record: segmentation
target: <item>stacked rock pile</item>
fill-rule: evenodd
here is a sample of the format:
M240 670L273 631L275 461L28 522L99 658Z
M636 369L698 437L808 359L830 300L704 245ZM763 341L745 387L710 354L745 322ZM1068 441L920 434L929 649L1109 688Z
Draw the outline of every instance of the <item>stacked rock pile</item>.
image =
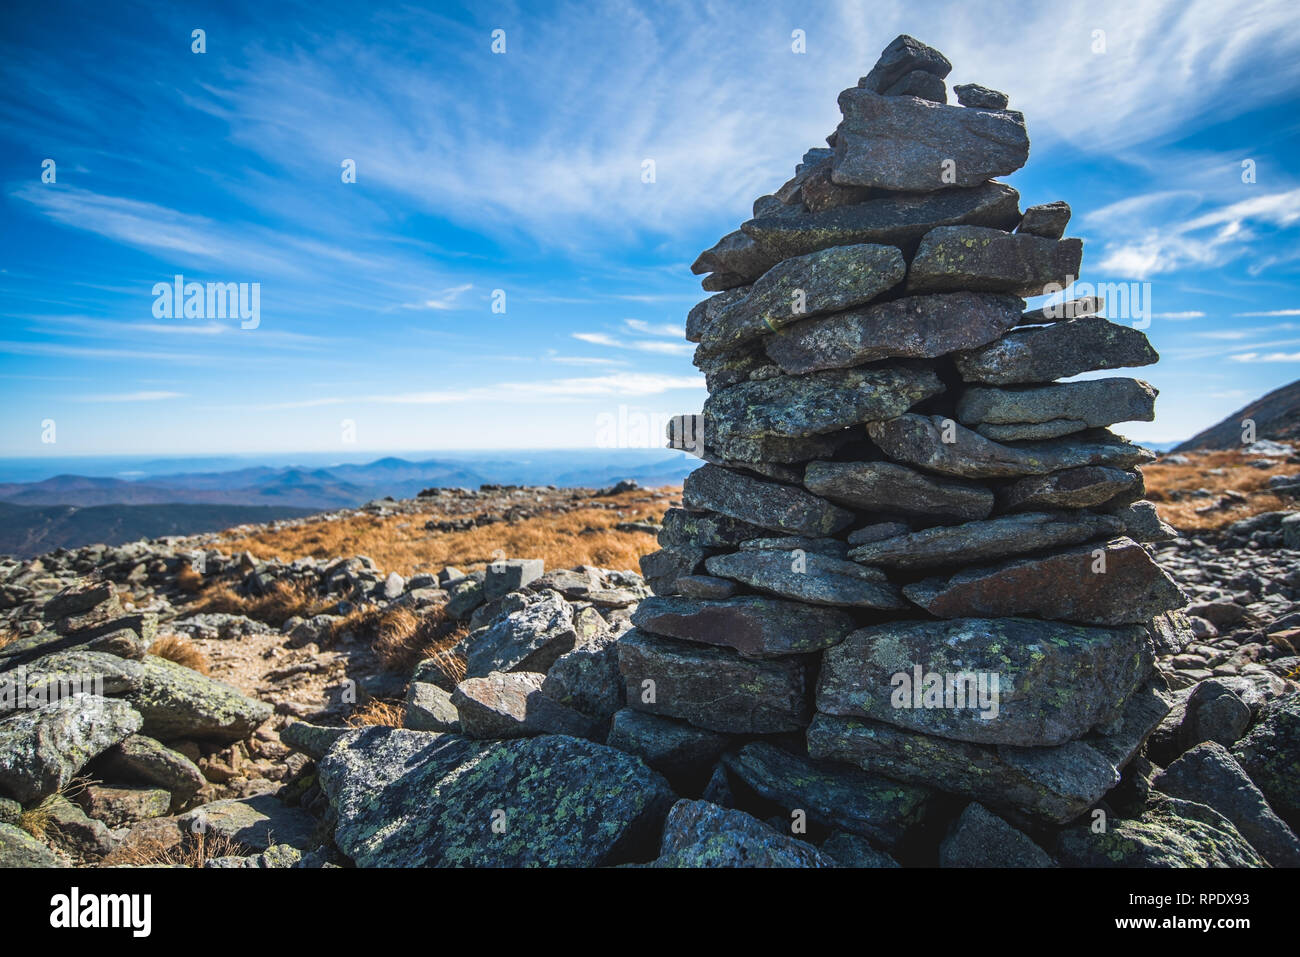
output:
M641 566L656 596L641 602L618 652L630 707L713 732L743 737L772 735L792 756L776 761L763 742L746 747L728 769L761 791L805 759L819 774L846 775L845 800L871 792L893 795L894 828L919 815L934 790L956 793L1040 823L1071 821L1108 793L1169 708L1153 655L1178 651L1193 637L1178 610L1187 599L1144 544L1175 537L1143 496L1141 465L1155 457L1106 427L1153 417L1154 388L1124 376L1060 382L1081 373L1152 364L1159 358L1141 330L1100 317L1105 303L1083 298L1027 311L1024 298L1059 292L1078 277L1083 242L1063 236L1071 211L1063 201L1020 210L1017 190L995 180L1024 166L1030 149L1024 121L1002 94L974 84L954 87L960 105L946 104L947 58L906 35L889 45L871 72L838 98L844 118L823 149L808 150L790 182L754 203L754 217L701 255L693 268L715 294L691 310L686 327L710 393L696 431L679 420L668 437L679 448L697 438L705 464L685 480L682 508L668 511L656 551Z

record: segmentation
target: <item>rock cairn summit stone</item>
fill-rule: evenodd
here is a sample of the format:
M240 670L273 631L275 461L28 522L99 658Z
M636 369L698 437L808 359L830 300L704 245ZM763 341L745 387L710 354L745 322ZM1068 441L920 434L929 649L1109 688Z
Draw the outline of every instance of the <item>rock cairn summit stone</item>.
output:
M959 106L947 103L948 59L906 35L891 43L870 73L838 97L843 119L824 147L807 151L789 183L754 202L754 217L699 256L693 268L713 295L691 309L686 328L710 395L700 416L681 416L669 430L669 446L692 450L707 462L685 481L681 508L668 511L655 552L641 566L656 595L642 601L618 650L630 708L742 743L771 735L817 773L756 764L746 780L758 793L779 792L786 807L801 807L800 780L837 781L851 795L893 787L907 798L909 822L923 817L927 796L945 791L1039 824L1071 822L1109 793L1171 706L1154 666L1155 647L1190 642L1182 592L1145 546L1175 536L1143 499L1142 465L1155 455L1108 429L1119 422L1153 420L1155 388L1122 376L1060 383L1080 373L1147 365L1159 359L1141 330L1104 318L1098 299L1060 301L1079 273L1083 241L1064 237L1071 210L1063 201L1020 209L1018 191L994 179L1022 168L1030 154L1025 122L1003 94L973 83L954 87ZM879 803L864 815L863 835L890 826ZM1024 300L1050 297L1031 311Z

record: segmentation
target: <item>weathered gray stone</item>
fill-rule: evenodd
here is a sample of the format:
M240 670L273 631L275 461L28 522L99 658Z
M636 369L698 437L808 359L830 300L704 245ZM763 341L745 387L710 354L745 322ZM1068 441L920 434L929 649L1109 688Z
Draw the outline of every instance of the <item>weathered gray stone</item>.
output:
M287 805L272 794L262 794L236 800L223 800L203 805L176 818L179 827L190 832L201 830L210 837L222 837L261 852L276 844L286 844L299 848L313 848L317 824L313 817L301 809Z
M779 806L788 814L795 810L805 811L809 821L830 827L837 827L869 838L889 848L895 846L924 821L932 795L930 789L902 784L848 766L816 762L761 741L745 745L738 753L724 755L722 761L729 771L761 797Z
M1065 201L1056 201L1051 203L1033 206L1026 209L1023 219L1017 228L1017 232L1026 233L1051 239L1059 239L1063 236L1071 216L1071 207Z
M877 93L882 93L908 74L918 70L929 73L941 79L947 76L951 69L951 64L942 53L906 34L901 34L886 46L870 72L859 80L858 87Z
M1079 275L1083 243L1077 239L1052 240L1023 233L1014 234L986 227L964 225L939 227L924 236L909 267L906 289L909 293L939 292L958 290L1005 293L1028 297L1043 294L1050 286L1064 287ZM957 109L958 114L993 116L1006 114L983 114Z
M1076 825L1060 833L1056 851L1061 865L1075 867L1131 867L1186 868L1259 867L1268 866L1228 820L1216 810L1200 804L1164 796L1156 792L1140 818L1113 820L1104 831L1095 832L1089 824Z
M805 662L799 656L767 660L747 659L734 651L660 637L635 628L619 640L619 661L630 707L650 713L680 718L700 727L720 732L760 734L799 730L806 725L810 709L808 679Z
M492 673L485 676L468 678L459 683L450 700L458 712L461 732L469 737L479 739L506 739L542 734L562 734L590 738L597 735L597 726L593 720L543 694L541 689L545 676L538 673L516 671L509 673Z
M720 351L768 334L784 325L824 313L842 310L865 303L901 282L908 271L902 253L896 247L872 244L857 244L830 248L784 260L767 271L756 281L747 296L721 310L702 332L701 347L706 353Z
M172 795L164 788L107 786L92 783L76 793L74 799L88 816L111 827L118 827L140 821L161 817L167 814L172 802Z
M925 71L917 69L907 74L881 93L887 96L914 96L936 103L943 104L947 102L947 90L943 79Z
M543 693L566 706L601 721L607 720L624 705L623 684L618 668L617 636L603 633L579 645L558 659L547 672L542 688Z
M710 325L717 314L725 308L748 294L750 290L748 286L742 286L718 293L699 303L689 311L685 326L685 337L689 342L700 343L704 329Z
M704 288L716 287L725 291L752 282L778 262L779 257L761 246L743 232L736 230L720 239L714 246L701 253L690 269L694 274L715 273L715 282Z
M682 578L692 576L701 569L704 560L708 553L703 548L691 545L670 545L640 557L639 563L642 574L650 588L657 594L663 595L676 594L679 588L678 583Z
M1227 817L1247 841L1274 867L1300 867L1300 838L1275 814L1263 795L1227 749L1214 741L1198 745L1183 755L1154 777L1152 784L1158 790L1173 797L1209 806Z
M1233 747L1233 754L1263 793L1274 810L1294 828L1300 827L1300 692L1293 691L1261 708L1258 721L1250 733Z
M575 647L576 637L572 606L559 595L550 594L494 622L485 633L470 641L467 653L466 678L483 677L493 672L528 671L543 673L562 655Z
M998 341L970 352L956 354L955 363L964 380L995 385L1046 382L1086 372L1148 365L1158 361L1159 355L1151 346L1145 334L1138 329L1113 323L1099 317L1091 316L1014 330Z
M675 798L666 781L636 758L612 748L557 734L484 745L454 736L373 727L342 738L320 766L320 783L337 815L335 844L360 867L439 867L605 866L652 857L666 812Z
M944 391L936 374L925 369L875 368L831 370L800 376L781 376L771 380L741 383L710 396L704 405L705 427L710 443L728 457L743 460L763 460L765 450L755 442L770 436L800 438L836 431L867 422L895 418L920 401Z
M0 822L0 869L23 868L52 868L65 866L64 862L44 844L16 826Z
M898 863L889 855L874 848L865 837L845 831L837 830L821 844L819 848L824 855L834 860L837 866L847 868L891 869L899 867Z
M42 616L46 622L54 622L64 618L83 614L98 606L111 601L115 596L114 586L111 582L99 580L80 579L56 592L42 607Z
M1093 736L1054 747L984 746L899 729L882 722L817 714L808 730L809 753L813 758L840 761L902 781L934 786L952 794L962 794L993 808L1012 808L1056 823L1068 822L1093 805L1119 781L1121 771L1169 709L1168 701L1150 684L1130 698L1118 729L1106 736Z
M283 728L280 733L282 743L317 760L323 757L336 740L349 730L344 727L329 727L314 725L304 722L296 721Z
M488 563L483 585L485 601L492 601L502 597L511 592L519 590L542 575L544 571L544 561L540 559L507 559Z
M269 704L247 697L235 687L165 659L150 655L142 662L140 687L126 697L143 718L143 733L161 741L186 738L231 742L247 737L272 714L272 708Z
M848 561L797 549L785 550L747 550L708 558L705 564L710 573L739 581L761 591L813 605L838 606L892 610L908 607L897 587L885 581L883 574Z
M1124 523L1126 535L1136 541L1146 543L1168 541L1179 537L1178 531L1160 518L1156 506L1151 501L1139 501L1115 510L1113 514Z
M1075 544L1102 537L1110 538L1123 533L1123 524L1112 516L1087 513L1027 512L954 526L939 526L862 545L851 551L849 557L866 565L882 565L895 568L924 568L948 565L966 565L1057 546Z
M760 215L742 225L742 230L764 246L784 258L803 256L826 248L867 243L890 245L911 252L927 232L938 226L967 224L1011 230L1020 219L1018 192L1005 184L990 182L967 189L956 188L935 192L893 194L847 206L796 215Z
M771 658L819 651L840 641L853 628L853 618L843 611L758 596L742 596L721 601L704 602L675 598L654 597L645 599L632 614L632 621L639 629L655 634L705 644L733 648L745 657Z
M990 812L977 802L973 802L965 808L940 846L939 861L941 867L956 868L1049 868L1057 866L1049 855L1023 833Z
M1022 114L1011 111L990 111L942 105L913 97L882 96L860 87L843 91L837 99L844 117L837 131L832 179L836 184L906 191L925 191L976 186L996 176L1009 174L1022 167L1028 158L1029 142Z
M713 548L734 546L746 540L768 536L769 531L751 523L725 515L704 511L691 511L679 508L671 508L665 513L657 541L663 546L694 546Z
M993 387L968 388L957 403L956 418L965 425L1024 423L1043 423L1067 419L1080 422L1077 430L1130 421L1153 421L1155 416L1154 406L1157 390L1142 380L1116 377L1032 387L997 388Z
M805 469L804 484L809 490L830 500L859 509L886 511L935 520L969 520L985 518L991 513L994 503L994 492L982 485L928 475L891 462L812 462Z
M677 578L677 593L684 597L699 600L720 600L732 597L738 593L740 589L737 582L709 575L693 575Z
M925 296L912 296L789 325L765 340L766 353L787 373L798 374L855 366L892 357L931 358L993 342L1019 323L1024 302L1017 297L965 292Z
M1010 446L992 441L943 416L925 416L909 413L890 420L868 424L867 429L872 440L890 457L937 472L965 478L1016 478L1028 475L1041 475L1069 468L1094 465L1128 468L1155 460L1155 454L1106 430L1092 430L1065 438Z
M908 524L901 522L881 522L864 526L849 533L847 539L848 545L861 545L896 537L908 534L911 530Z
M978 84L969 83L956 85L953 89L961 106L981 109L998 110L1005 109L1008 104L1008 98L1006 94L991 89Z
M110 780L153 785L169 791L178 803L187 800L207 784L197 765L184 755L145 735L133 734L106 752L96 762Z
M1017 480L999 490L997 496L999 507L1006 512L1046 508L1088 508L1109 502L1118 496L1140 490L1142 486L1141 473L1102 466L1086 466Z
M757 479L713 465L706 465L689 474L683 484L682 502L688 509L708 510L775 531L801 535L820 536L831 535L845 528L853 522L853 514L799 488Z
M413 730L437 732L459 731L459 714L450 693L435 684L425 682L411 681L408 686L405 704L403 727Z
M1034 325L1051 323L1063 320L1087 317L1097 315L1105 308L1105 297L1092 296L1069 300L1059 300L1037 309L1025 312L1021 318L1020 325Z
M1119 538L1103 545L1084 545L1037 557L1013 559L996 565L962 571L945 580L936 578L904 586L904 595L930 613L940 618L1025 616L1100 625L1143 624L1163 612L1183 607L1188 600L1176 583L1141 546L1127 538Z
M723 808L707 802L683 799L674 804L665 823L660 856L648 866L658 868L785 868L830 867L835 865L811 845L778 833L763 822L741 811Z
M710 770L734 738L728 735L695 727L685 722L626 708L614 714L606 744L640 757L647 765L673 782L700 782L707 778Z
M1074 626L1015 618L886 623L858 630L824 654L815 707L823 714L868 718L918 732L974 743L1049 747L1073 740L1114 721L1154 665L1151 642L1142 626L1113 629Z
M22 803L31 802L61 789L92 759L141 728L142 720L139 713L124 701L83 694L79 694L40 708L16 712L0 722L0 792Z
M117 842L108 827L101 821L90 817L79 807L60 795L55 795L43 806L49 818L44 837L53 845L76 858L93 859L101 858L113 850Z

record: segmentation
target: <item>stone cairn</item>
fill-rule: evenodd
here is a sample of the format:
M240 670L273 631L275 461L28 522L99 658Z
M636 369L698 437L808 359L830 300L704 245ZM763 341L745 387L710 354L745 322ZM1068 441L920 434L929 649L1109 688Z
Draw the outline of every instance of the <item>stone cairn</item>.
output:
M1029 826L1057 826L1080 817L1109 793L1169 708L1153 658L1190 642L1181 591L1141 544L1175 537L1146 500L1141 466L1155 455L1105 428L1117 422L1153 419L1154 388L1141 380L1119 377L1057 383L1080 373L1152 364L1159 358L1141 330L1100 317L1104 302L1089 297L1026 312L1025 298L1060 291L1078 277L1083 242L1063 237L1071 209L1062 201L1020 210L1018 191L994 179L1023 167L1030 147L1023 118L999 92L974 84L954 87L960 105L946 104L947 58L908 36L890 44L869 74L838 97L843 119L825 147L808 150L790 182L754 203L754 217L702 254L693 267L712 296L690 310L686 332L710 393L701 416L680 417L669 430L669 446L691 449L708 462L685 479L682 507L667 512L656 551L641 562L655 596L641 602L618 654L631 708L679 722L682 732L727 736L730 779L830 827L849 828L891 849L948 794L975 800Z

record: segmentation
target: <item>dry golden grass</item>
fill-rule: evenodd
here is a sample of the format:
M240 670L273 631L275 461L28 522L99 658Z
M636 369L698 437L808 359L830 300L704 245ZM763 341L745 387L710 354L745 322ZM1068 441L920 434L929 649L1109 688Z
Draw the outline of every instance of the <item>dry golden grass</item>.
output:
M1268 479L1274 475L1295 473L1297 466L1281 463L1265 470L1249 465L1259 457L1247 456L1238 451L1187 453L1191 461L1186 465L1159 463L1143 467L1149 499L1157 503L1160 516L1182 532L1211 531L1263 512L1289 509L1293 505L1267 490ZM1170 493L1176 491L1190 492L1199 489L1206 489L1218 495L1231 490L1246 495L1246 501L1232 508L1200 514L1195 511L1215 502L1215 498L1184 498L1180 501L1171 501ZM1217 475L1211 472L1219 469L1225 470Z
M454 652L451 647L447 646L433 650L424 660L432 661L436 669L453 685L465 679L467 670L467 662L464 657Z
M205 675L210 674L210 666L207 658L201 650L188 639L175 635L161 635L148 647L148 653L191 669Z
M76 776L52 794L46 796L36 805L21 812L16 825L37 839L44 840L52 824L52 808L59 799L70 800L85 789L90 784L95 782L86 776Z
M337 604L337 599L323 598L309 594L303 586L280 581L265 595L257 597L240 596L232 587L225 585L212 586L202 592L192 608L193 613L222 613L248 616L280 627L291 617L310 617L322 613Z
M181 591L192 594L200 591L204 583L204 578L188 564L183 564L179 569L175 577L175 582Z
M411 671L420 660L446 653L467 633L467 626L446 616L443 606L436 606L417 614L404 607L381 609L376 606L366 606L351 613L333 626L332 637L337 638L347 631L360 640L368 641L382 665L389 670Z
M11 629L0 629L0 649L18 638L18 633Z
M372 726L381 726L399 728L403 726L405 711L403 703L377 699L373 699L348 716L346 723L349 727L356 728Z
M615 524L640 520L661 521L666 505L661 495L640 490L594 500L598 503L615 503L619 508L580 507L568 513L553 513L513 522L501 522L458 532L434 532L424 529L425 521L450 517L436 511L388 516L359 515L341 521L315 521L291 528L260 531L250 536L228 539L221 547L232 552L246 551L263 560L285 555L330 558L362 554L371 557L384 571L395 571L407 577L418 572L437 571L449 564L467 570L479 569L503 554L509 557L543 558L548 568L570 568L585 564L617 569L637 569L640 557L659 547L650 533L616 531Z
M252 849L223 835L186 832L179 843L169 843L155 837L136 839L120 845L101 861L102 866L129 865L144 867L155 866L181 866L189 868L202 868L205 861L211 858L234 856L246 856L256 852Z

